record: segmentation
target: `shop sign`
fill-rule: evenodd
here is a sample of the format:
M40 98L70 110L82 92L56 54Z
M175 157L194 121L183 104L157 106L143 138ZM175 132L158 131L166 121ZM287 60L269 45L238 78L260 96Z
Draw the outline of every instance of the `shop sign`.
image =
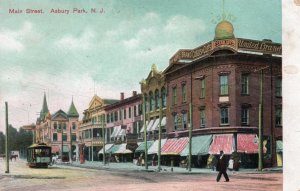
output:
M281 55L282 53L282 48L281 44L269 42L267 41L259 41L244 39L238 39L238 48L241 50L249 50L251 51L264 53L275 54Z

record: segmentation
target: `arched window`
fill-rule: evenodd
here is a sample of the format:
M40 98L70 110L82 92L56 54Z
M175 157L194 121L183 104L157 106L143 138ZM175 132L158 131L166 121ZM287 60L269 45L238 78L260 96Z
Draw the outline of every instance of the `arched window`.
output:
M144 102L145 106L145 112L149 111L148 110L148 95L146 94L145 93L144 98L145 104Z
M162 100L162 106L163 108L166 107L166 90L164 86L161 90Z
M159 109L160 105L159 92L158 90L155 90L155 108L156 110Z
M150 98L150 111L153 111L154 109L154 96L152 90L149 94Z

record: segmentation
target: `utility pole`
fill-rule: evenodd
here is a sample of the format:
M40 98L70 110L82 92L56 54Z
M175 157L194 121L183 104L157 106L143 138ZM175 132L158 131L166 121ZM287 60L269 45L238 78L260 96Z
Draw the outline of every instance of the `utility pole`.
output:
M258 169L260 171L262 171L263 165L263 139L262 120L262 116L263 98L263 69L261 69L260 72L260 90L259 107L259 147L258 156L259 154Z
M103 143L103 164L104 166L106 162L105 151L105 136L106 138L105 134L106 134L104 127L105 119L105 116L107 115L103 114L102 121L102 129Z
M158 145L158 172L162 171L161 170L161 136L162 130L161 126L162 114L162 106L163 102L162 99L162 95L160 95L160 100L159 115L159 130Z
M143 111L144 127L144 134L145 150L145 168L147 171L148 167L147 154L147 134L146 119L146 106L145 97L143 94Z
M8 120L8 104L9 103L5 102L6 112L6 139L5 143L6 159L6 169L5 173L9 173L9 148L8 146L9 142L9 138L8 133L9 135Z
M69 135L70 141L70 145L69 158L69 162L72 163L72 124L73 123L69 124L69 129L70 137Z

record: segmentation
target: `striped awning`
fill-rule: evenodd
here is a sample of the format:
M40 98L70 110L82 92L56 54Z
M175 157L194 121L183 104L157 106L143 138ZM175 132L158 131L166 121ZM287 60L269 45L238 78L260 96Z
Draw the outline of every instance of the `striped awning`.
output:
M200 136L192 137L192 155L207 155L209 151L209 148L211 144L212 140L212 135L202 135ZM181 153L180 155L182 156L186 156L189 155L189 144L187 144L185 148Z
M154 123L154 119L150 120L150 121L147 126L147 133L149 130L150 132Z
M134 151L137 152L144 152L145 150L145 142L140 142L140 143L136 150ZM147 150L149 150L149 149L154 142L155 141L147 141Z
M159 140L155 140L155 141L148 150L148 154L157 154L158 153L158 149L159 147L158 146ZM161 149L163 147L167 140L168 139L161 139Z
M111 133L111 137L117 137L119 133L121 130L121 126L115 126L112 134Z
M105 147L105 152L106 152L114 145L112 144L106 144ZM103 154L103 148L97 153L99 154Z
M145 126L144 124L140 131L140 133L144 132ZM148 123L148 122L147 120L146 123L146 127Z
M258 139L256 135L257 134L238 134L237 137L237 152L250 153L258 153Z
M165 126L166 124L166 117L163 117L161 122L161 126Z
M219 154L221 150L225 153L223 154L231 154L233 151L233 135L231 134L224 134L220 135L214 135L213 137L213 141L209 149L209 154Z
M161 154L164 155L179 155L181 153L188 143L188 137L184 137L177 139L178 138L168 139L164 145L161 150Z
M120 145L114 145L105 152L107 153L112 153L112 154L119 149Z
M159 120L161 119L157 118L153 124L150 130L151 131L153 131L158 130L159 126Z
M126 149L126 143L124 143L120 145L118 149L114 152L112 153L115 154L127 154L132 153L132 151L128 149Z

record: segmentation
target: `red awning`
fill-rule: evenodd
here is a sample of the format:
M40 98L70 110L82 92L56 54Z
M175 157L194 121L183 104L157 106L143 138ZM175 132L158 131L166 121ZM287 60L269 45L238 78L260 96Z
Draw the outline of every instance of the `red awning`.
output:
M254 153L258 153L258 143L257 138L255 134L238 134L237 137L237 152Z
M179 155L181 153L188 143L188 137L181 137L183 138L175 139L168 139L164 145L161 150L161 154L164 155Z
M256 153L258 153L258 148L259 144L258 137L257 138L256 134L238 134L237 137L237 152L242 152L251 154ZM266 153L266 149L267 148L263 147L263 152Z
M60 152L60 149L58 145L52 145L51 148L52 146L51 151L53 153Z
M209 149L209 154L219 154L221 150L225 153L223 154L231 154L233 150L233 135L231 134L224 134L220 135L214 135L213 137L213 141Z

